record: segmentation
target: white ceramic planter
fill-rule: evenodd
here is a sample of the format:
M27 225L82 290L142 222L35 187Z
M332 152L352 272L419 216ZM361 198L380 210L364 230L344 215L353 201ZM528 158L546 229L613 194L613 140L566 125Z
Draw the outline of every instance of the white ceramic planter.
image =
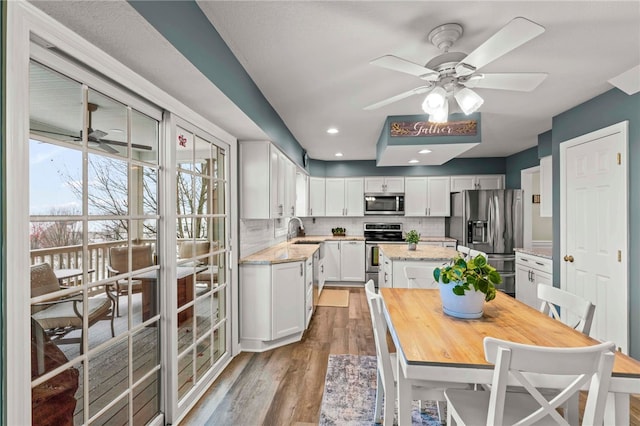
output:
M453 293L453 289L455 283L444 284L440 281L439 286L443 309L446 314L458 318L470 319L479 318L483 315L483 308L485 301L485 294L479 291L471 290L465 292L464 296L460 296Z

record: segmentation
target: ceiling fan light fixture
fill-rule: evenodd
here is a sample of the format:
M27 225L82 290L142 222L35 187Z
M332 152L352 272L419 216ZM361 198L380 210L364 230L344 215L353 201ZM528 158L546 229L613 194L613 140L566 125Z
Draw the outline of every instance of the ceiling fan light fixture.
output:
M463 112L468 115L478 110L485 100L472 90L468 88L464 87L456 92L454 96L458 104Z
M442 107L430 113L429 117L429 121L435 123L446 123L448 119L448 102L445 102L442 106Z
M426 97L422 105L423 111L428 114L433 114L447 104L446 92L444 88L440 86L436 86Z

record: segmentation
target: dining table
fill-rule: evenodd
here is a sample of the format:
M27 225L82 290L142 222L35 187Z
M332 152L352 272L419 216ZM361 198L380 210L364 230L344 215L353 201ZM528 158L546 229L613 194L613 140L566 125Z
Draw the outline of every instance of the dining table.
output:
M556 320L504 293L498 292L495 299L485 303L483 317L476 319L460 319L444 314L438 289L381 288L380 293L384 302L384 312L389 332L397 350L398 376L397 380L398 424L402 426L411 424L411 380L429 380L477 384L491 384L493 377L493 365L485 359L483 339L488 336L525 344L552 347L577 347L594 345L600 342ZM605 412L605 425L628 425L630 421L630 394L640 393L640 362L617 350L615 359ZM535 386L554 388L564 384L561 377L540 376L535 379Z

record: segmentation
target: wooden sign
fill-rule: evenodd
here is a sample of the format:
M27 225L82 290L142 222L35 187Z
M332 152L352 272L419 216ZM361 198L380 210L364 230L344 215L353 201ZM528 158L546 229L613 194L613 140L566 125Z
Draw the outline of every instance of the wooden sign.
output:
M436 123L425 121L417 121L413 122L409 121L393 122L390 123L390 137L420 137L443 136L475 136L477 133L477 120L464 120L462 121L453 121L442 123Z

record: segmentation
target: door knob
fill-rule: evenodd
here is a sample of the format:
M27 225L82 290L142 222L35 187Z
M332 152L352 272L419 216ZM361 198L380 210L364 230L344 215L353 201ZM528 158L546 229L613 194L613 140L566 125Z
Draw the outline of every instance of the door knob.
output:
M571 255L565 255L564 258L564 260L570 262L574 262L574 257Z

